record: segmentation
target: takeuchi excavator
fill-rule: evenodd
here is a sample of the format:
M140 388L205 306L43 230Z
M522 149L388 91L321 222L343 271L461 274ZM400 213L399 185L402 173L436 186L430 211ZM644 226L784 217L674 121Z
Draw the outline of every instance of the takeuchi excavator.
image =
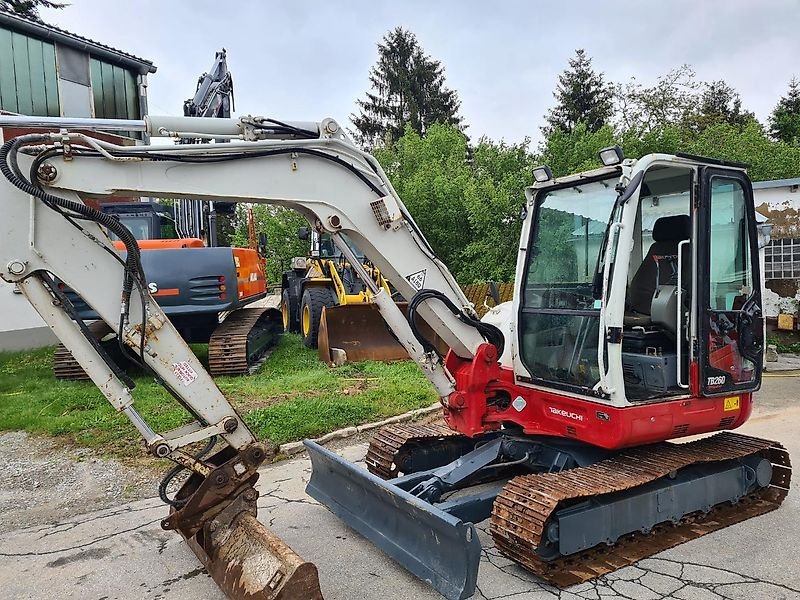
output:
M149 117L142 121L1 117L0 124L51 127L59 132L24 135L0 148L4 218L0 227L0 277L17 285L110 401L140 432L150 453L191 474L173 498L161 526L181 533L224 591L232 598L321 599L317 570L281 543L256 517L258 468L274 451L255 438L148 293L137 241L118 221L84 204L80 198L140 195L270 203L299 210L319 234L328 234L365 283L382 317L441 397L443 423L391 426L378 432L369 445L366 471L311 441L306 442L313 468L307 492L393 558L451 600L474 593L481 548L474 524L487 519L497 550L547 581L563 587L595 577L682 542L779 507L790 487L790 457L778 442L731 433L748 419L761 380L763 340L758 241L751 185L744 165L694 156L655 154L627 161L616 146L601 151L602 168L555 180L547 167L535 169L525 197L511 321L499 327L479 320L448 269L439 261L375 158L353 146L335 121L291 122L248 116L237 119ZM174 431L155 432L135 408L133 383L92 343L55 281L73 288L116 333L124 349L150 369L192 415L193 421ZM227 138L230 143L123 148L72 130L141 130L181 137ZM362 269L343 236L355 243L408 303L407 314ZM422 327L424 321L450 348L442 357ZM118 236L128 251L122 258L105 232ZM718 432L684 444L668 440Z

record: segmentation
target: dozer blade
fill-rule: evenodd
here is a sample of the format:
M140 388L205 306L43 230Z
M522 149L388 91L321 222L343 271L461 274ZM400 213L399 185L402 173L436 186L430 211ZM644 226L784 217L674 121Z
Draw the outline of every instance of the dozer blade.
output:
M391 362L410 358L405 349L396 339L382 317L376 305L370 304L350 304L323 308L318 335L318 348L320 360L329 364L334 363L333 349L339 349L345 352L347 362L356 362L366 360ZM420 321L419 326L422 333L435 344L443 355L448 349L446 345L425 322ZM408 303L397 303L405 315Z
M270 453L266 445L255 443L239 453L229 447L204 461L212 468L206 477L192 474L176 494L170 515L162 521L162 529L178 530L220 588L231 600L322 600L316 566L302 559L257 519L257 505L258 493L254 486L258 478L257 468Z
M312 462L312 474L306 490L309 495L324 505L347 524L397 561L405 568L430 585L450 600L462 600L474 594L476 584L481 547L474 525L457 518L360 468L314 442L304 441Z

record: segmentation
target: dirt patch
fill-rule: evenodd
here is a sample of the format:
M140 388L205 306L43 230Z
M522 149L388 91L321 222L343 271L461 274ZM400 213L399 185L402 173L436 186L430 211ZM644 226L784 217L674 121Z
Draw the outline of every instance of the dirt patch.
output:
M32 436L22 432L0 433L0 453L3 463L0 474L0 532L62 520L71 516L117 505L125 502L155 496L160 476L152 469L145 469L130 465L123 465L118 462L94 457L92 449L64 447L63 441Z

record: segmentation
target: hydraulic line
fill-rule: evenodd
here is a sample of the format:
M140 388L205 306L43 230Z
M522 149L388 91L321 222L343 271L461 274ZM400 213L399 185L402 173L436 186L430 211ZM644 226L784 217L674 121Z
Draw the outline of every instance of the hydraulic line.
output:
M414 295L408 305L407 320L416 338L423 346L427 352L436 352L436 346L423 335L418 326L416 320L418 307L424 302L431 299L439 300L462 322L477 329L487 342L491 343L496 348L498 357L502 355L505 345L505 340L502 331L494 325L483 322L467 314L459 308L444 294L438 290L428 289L422 289Z

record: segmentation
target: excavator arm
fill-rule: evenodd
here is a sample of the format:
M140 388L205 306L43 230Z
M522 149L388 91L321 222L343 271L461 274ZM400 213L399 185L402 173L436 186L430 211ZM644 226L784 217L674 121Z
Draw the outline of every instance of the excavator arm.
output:
M503 345L495 330L480 323L448 269L439 261L374 158L354 147L331 118L319 123L286 123L260 117L239 119L155 118L132 122L1 117L0 124L57 128L58 132L25 135L5 143L0 151L0 191L5 215L0 230L0 277L19 288L116 410L125 414L142 436L150 453L191 471L191 477L171 502L171 512L161 526L181 532L224 590L233 597L274 598L312 598L320 596L315 569L285 548L271 553L279 543L255 519L257 469L270 455L270 449L259 443L148 293L134 238L119 223L89 206L86 201L118 196L147 196L273 204L298 210L320 232L327 232L358 271L361 264L341 237L345 232L413 306L410 320L367 273L359 273L374 294L374 301L390 329L425 373L446 406L454 390L453 378L412 324L416 312L461 359L470 360L488 338ZM170 432L156 432L136 410L131 380L93 343L62 290L64 284L77 293L113 329L124 349L146 367L193 417L194 422ZM70 131L69 127L146 130L152 135L230 139L226 144L121 147ZM225 447L210 457L191 453L188 447L222 438ZM276 557L268 568L252 572L243 553ZM121 259L105 232L111 230L126 243L127 254ZM258 590L263 595L243 595L242 590Z

